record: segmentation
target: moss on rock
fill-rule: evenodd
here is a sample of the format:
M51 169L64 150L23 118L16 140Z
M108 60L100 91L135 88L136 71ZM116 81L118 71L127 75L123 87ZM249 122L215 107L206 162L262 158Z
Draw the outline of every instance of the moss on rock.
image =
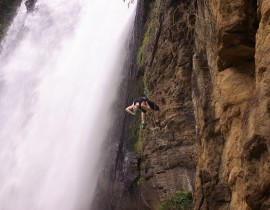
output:
M192 206L193 200L192 193L189 191L180 191L182 192L177 192L172 198L164 202L159 210L191 210L193 206L193 204Z

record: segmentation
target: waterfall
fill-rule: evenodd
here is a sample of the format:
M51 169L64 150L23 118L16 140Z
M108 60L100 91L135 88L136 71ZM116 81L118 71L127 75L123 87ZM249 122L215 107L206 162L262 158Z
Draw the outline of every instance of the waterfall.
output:
M89 210L89 208L96 184L101 147L105 140L106 134L111 122L111 107L116 99L116 94L121 75L120 66L123 53L121 51L126 39L134 17L135 5L129 7L121 0L38 0L36 8L32 13L28 13L23 2L1 45L0 64L0 210Z

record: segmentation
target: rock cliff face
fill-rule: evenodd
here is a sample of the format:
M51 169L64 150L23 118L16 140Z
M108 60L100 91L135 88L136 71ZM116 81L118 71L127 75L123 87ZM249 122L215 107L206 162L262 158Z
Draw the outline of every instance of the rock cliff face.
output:
M269 100L270 92L270 74L268 53L270 46L270 2L266 0L252 0L248 1L240 0L203 0L199 1L161 0L152 1L143 28L144 34L137 55L138 70L143 74L144 88L148 89L148 96L160 106L161 112L162 129L151 127L151 115L148 115L148 128L142 131L142 147L138 155L137 170L132 171L140 181L138 190L145 207L140 209L158 209L162 202L173 196L176 191L192 190L194 198L194 209L208 209L212 210L225 209L236 209L247 210L270 209L270 150L270 104Z
M200 140L199 156L196 169L196 176L195 209L270 209L269 198L270 194L269 187L270 182L269 171L269 116L268 111L269 89L267 83L267 59L264 52L270 47L266 41L269 36L267 29L268 14L270 7L269 1L223 1L206 1L198 3L197 8L198 15L196 19L195 30L195 53L193 59L193 78L194 84L193 95L195 103L194 107L196 111L196 123L198 127L198 136ZM201 39L206 36L211 39Z
M12 0L6 1L8 0L2 0L0 3L0 40L2 39L8 26L10 23L16 12L17 7L18 7L21 2L21 0Z
M174 196L177 191L188 190L192 191L194 189L195 157L196 128L194 111L192 101L192 86L191 82L192 66L192 47L193 43L192 34L192 25L194 25L194 16L191 11L194 5L181 1L166 1L158 0L152 3L150 11L150 17L146 23L148 32L144 38L144 43L142 55L138 59L138 63L144 71L145 88L149 91L148 97L159 105L161 109L160 116L162 123L162 128L151 128L151 115L148 116L148 129L143 130L142 159L141 169L142 189L141 194L148 207L152 209L158 209L162 202Z
M196 133L195 117L192 100L192 86L191 82L192 68L192 49L193 44L192 33L195 17L189 11L189 7L193 5L183 3L158 1L154 2L146 1L139 1L135 29L134 42L130 45L134 52L130 54L129 63L133 63L127 69L126 79L121 86L120 94L125 103L117 106L123 108L116 113L122 113L124 108L132 103L135 97L142 95L144 88L149 92L148 97L160 105L161 111L162 128L152 128L150 114L147 120L149 126L144 130L140 129L140 117L135 118L129 115L122 116L118 114L117 126L112 129L113 134L120 133L112 138L111 142L117 150L110 149L105 168L100 178L96 199L94 200L93 209L121 209L125 210L134 209L158 209L163 201L167 200L180 190L194 190L195 168L196 157L195 153Z

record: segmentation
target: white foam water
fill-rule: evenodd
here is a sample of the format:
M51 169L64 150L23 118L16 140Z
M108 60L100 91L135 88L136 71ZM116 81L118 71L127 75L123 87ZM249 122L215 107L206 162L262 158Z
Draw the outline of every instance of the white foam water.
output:
M89 210L97 179L98 173L97 165L101 156L100 151L110 124L110 110L113 103L116 99L116 94L121 74L119 65L123 46L134 17L135 5L129 7L121 0L38 0L36 8L32 13L28 13L23 2L1 45L0 64L0 210Z

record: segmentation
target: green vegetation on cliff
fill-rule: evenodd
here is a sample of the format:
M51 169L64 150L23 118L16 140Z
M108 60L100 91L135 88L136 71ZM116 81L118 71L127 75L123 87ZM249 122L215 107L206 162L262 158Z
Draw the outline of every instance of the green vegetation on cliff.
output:
M172 198L164 202L159 210L191 210L192 208L192 201L193 203L192 193L189 191L180 191L182 192L177 192Z
M149 22L147 26L146 32L145 32L143 40L141 45L138 51L137 56L137 63L140 68L142 65L142 57L146 43L149 41L150 35L152 29L153 23L151 22Z
M152 30L154 26L153 18L152 20L151 17L146 25L146 29L143 36L143 40L139 49L138 48L137 57L137 65L140 67L142 67L142 59L146 44L149 42L151 35ZM154 4L152 3L150 3L149 10L150 10L149 14L150 12L150 17L153 16L154 10Z

